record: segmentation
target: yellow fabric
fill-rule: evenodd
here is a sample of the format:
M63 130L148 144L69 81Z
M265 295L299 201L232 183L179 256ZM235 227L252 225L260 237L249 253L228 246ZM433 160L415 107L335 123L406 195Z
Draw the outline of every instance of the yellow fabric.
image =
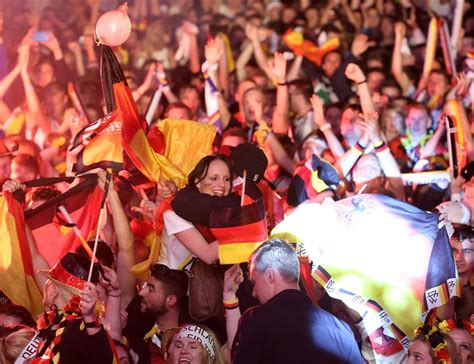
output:
M231 47L230 42L226 34L222 33L218 33L217 35L222 38L222 39L224 43L227 60L228 66L228 72L231 73L235 70L235 62L233 56Z
M16 223L14 217L10 214L6 199L2 196L0 200L0 272L1 290L16 304L24 306L34 317L43 311L42 297L34 281L33 277L25 274L19 239L17 233Z
M248 262L250 256L263 242L257 242L247 243L237 242L239 243L227 244L220 244L218 247L219 262L223 265L226 264L235 264L239 263Z
M117 129L116 130L102 134L92 140L85 148L82 156L84 165L88 166L101 161L110 161L119 163L123 163L123 153L121 135L121 131Z
M318 171L311 171L311 182L314 189L319 193L325 190L329 187L323 180L319 178Z
M24 124L25 124L26 119L25 115L23 112L16 114L15 113L12 117L5 128L5 132L6 136L16 135L20 134Z
M158 127L164 136L166 148L164 155L169 162L174 166L173 171L176 170L180 171L178 183L174 180L179 189L186 185L188 175L202 158L208 155L212 152L212 144L215 138L216 130L213 126L192 121L177 119L166 119L158 122ZM166 173L163 174L168 177Z
M146 281L150 273L149 267L155 263L158 257L160 252L161 244L160 236L157 236L156 232L151 232L145 239L146 244L149 242L150 249L150 253L148 259L144 261L134 265L130 270L133 275L138 279L142 281Z

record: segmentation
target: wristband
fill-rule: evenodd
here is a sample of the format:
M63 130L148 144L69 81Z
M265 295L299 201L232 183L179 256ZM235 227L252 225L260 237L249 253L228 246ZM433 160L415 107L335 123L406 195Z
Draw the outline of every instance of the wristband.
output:
M327 124L322 125L319 129L323 132L327 130L332 128L330 124L329 123L325 123Z
M284 82L277 82L277 85L280 86L287 86L288 84L286 81Z
M355 152L360 155L362 155L364 153L365 149L366 148L359 143L361 142L357 142L352 148L354 152Z
M358 85L360 85L366 83L367 81L365 78L364 80L356 83Z
M378 154L388 151L389 151L389 149L387 145L383 140L382 142L376 145L374 145L375 153Z
M236 299L227 301L225 300L223 300L223 304L225 309L227 310L231 310L235 309L239 307L239 301L236 297Z
M108 297L121 297L121 293L117 294L119 295L113 295L109 294Z

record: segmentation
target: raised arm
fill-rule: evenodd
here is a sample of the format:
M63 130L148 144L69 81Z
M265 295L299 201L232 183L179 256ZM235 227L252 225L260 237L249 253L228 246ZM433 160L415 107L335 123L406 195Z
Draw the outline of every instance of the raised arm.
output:
M290 126L288 118L289 104L288 86L286 80L286 64L287 62L282 53L275 52L273 61L269 63L269 67L276 80L277 84L276 106L272 118L272 127L275 132L281 134L287 134Z
M292 63L288 72L287 77L286 76L287 81L291 81L297 79L304 59L303 55L296 55L296 57Z
M406 36L406 28L405 24L401 22L397 22L395 25L395 38L394 47L392 55L392 59L391 72L395 79L402 89L403 95L408 95L408 93L413 84L406 74L403 70L402 59L402 43Z
M260 68L267 76L271 80L273 80L274 76L268 64L268 60L263 50L260 42L258 28L249 23L247 23L245 31L247 36L251 41L253 45L254 53L257 63Z
M156 65L155 63L151 63L148 70L145 78L143 82L138 88L133 91L132 92L132 96L134 100L135 101L139 100L150 88L152 86L154 79L156 76Z
M369 90L366 77L358 65L351 63L346 66L345 74L347 78L354 82L357 88L357 92L360 99L360 102L363 113L367 115L375 113L376 109Z
M131 267L135 265L134 244L134 237L131 231L129 223L124 211L118 195L114 188L113 181L111 180L108 192L108 199L113 221L113 224L117 239L118 247L119 247L117 255L117 273L122 291L122 304L125 308L136 294L135 287L136 283L136 279L130 272ZM106 172L102 170L99 174L100 185L103 186L106 178Z
M245 66L247 65L251 58L254 50L253 45L251 41L247 41L244 43L244 47L239 56L236 62L236 70L238 83L246 79L247 75L246 76Z
M376 113L369 115L362 115L363 120L362 123L364 128L369 135L370 140L375 149L375 153L382 169L384 175L389 185L388 187L394 194L396 198L402 201L405 199L404 192L404 188L400 169L395 159L387 145L383 139L380 129L379 120L379 115Z
M339 140L332 130L331 125L325 120L324 113L323 101L316 95L312 95L310 100L313 108L313 121L315 125L323 134L333 155L338 159L344 155L344 149Z
M226 312L226 321L227 347L232 348L233 343L238 327L241 314L236 293L240 284L243 282L243 274L242 270L238 264L236 264L229 268L224 274L223 295L224 305Z
M29 62L25 61L21 70L21 77L23 82L27 104L29 112L33 117L38 127L43 130L44 133L47 134L51 131L51 125L49 120L43 113L41 109L39 99L34 88L29 76L28 68L28 63ZM27 49L28 55L25 57L29 57L29 46Z

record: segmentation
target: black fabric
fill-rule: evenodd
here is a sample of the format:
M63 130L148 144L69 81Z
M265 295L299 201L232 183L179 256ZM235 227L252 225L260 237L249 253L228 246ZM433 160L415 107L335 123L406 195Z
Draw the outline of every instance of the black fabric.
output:
M86 329L80 330L81 319L77 319L71 321L66 327L60 345L60 363L77 364L81 364L85 363L92 364L103 364L112 363L113 359L113 353L105 330L103 327L99 332L94 335L88 335Z
M240 196L233 193L227 196L219 197L200 193L196 188L188 186L178 192L171 204L175 213L182 218L194 224L209 226L209 218L212 210L217 209L239 206L240 204Z
M353 334L348 326L329 313L313 305L308 297L298 290L284 290L264 304L247 310L241 318L232 349L232 364L251 364L256 363L263 364L314 363L329 364L334 363L355 364L364 363Z

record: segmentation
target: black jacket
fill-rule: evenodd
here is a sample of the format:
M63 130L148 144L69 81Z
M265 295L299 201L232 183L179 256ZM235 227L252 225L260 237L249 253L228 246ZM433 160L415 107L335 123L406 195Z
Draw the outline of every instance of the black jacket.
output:
M313 305L309 298L301 292L296 290L285 290L274 297L266 303L247 310L242 317L239 326L232 348L232 364L258 364L317 363L325 364L338 363L364 363L353 334L347 325L326 311Z

